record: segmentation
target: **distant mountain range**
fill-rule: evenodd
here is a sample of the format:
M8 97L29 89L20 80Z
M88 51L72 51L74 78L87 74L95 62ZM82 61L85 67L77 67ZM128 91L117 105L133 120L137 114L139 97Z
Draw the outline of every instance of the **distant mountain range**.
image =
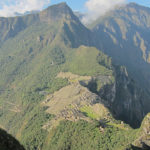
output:
M115 9L86 27L81 22L82 15L75 13L68 7L66 3L59 3L61 4L51 6L40 12L36 12L25 15L8 18L0 17L0 117L0 126L3 126L10 133L19 140L27 150L74 150L79 149L100 150L113 150L144 149L149 148L149 129L150 95L149 86L150 88L149 69L150 65L149 44L150 9L133 3Z
M15 15L16 16L22 16L32 14L39 13L41 11L37 10L33 10L35 11L27 11L24 13L23 14L21 13L16 12Z

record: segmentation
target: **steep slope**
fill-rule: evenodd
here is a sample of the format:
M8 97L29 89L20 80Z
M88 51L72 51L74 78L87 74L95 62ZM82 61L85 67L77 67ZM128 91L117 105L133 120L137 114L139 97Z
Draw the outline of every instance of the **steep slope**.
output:
M18 141L14 139L11 135L7 134L4 130L0 129L0 149L3 150L26 150L23 148L24 147L20 145Z
M140 134L138 135L140 135L137 140L135 140L133 144L144 149L150 149L150 114L147 114L142 123L140 130Z
M137 85L144 89L147 96L144 99L136 95L136 91L133 90L131 95L135 95L131 98L127 98L129 94L125 94L121 96L120 95L116 97L119 100L114 100L113 107L116 112L117 108L122 110L126 107L129 117L130 111L136 111L133 109L137 108L138 116L143 116L147 114L150 110L149 90L150 84L149 76L150 76L149 52L149 37L150 29L149 31L150 21L150 9L133 3L129 4L118 8L112 11L107 13L105 16L101 17L92 24L90 26L93 32L94 36L97 37L96 41L97 41L96 47L102 50L106 54L112 58L114 64L122 65L126 67L130 77L135 80L136 84ZM124 78L124 84L127 84L132 91L133 82L131 85L128 85L128 81ZM123 115L127 114L123 112L121 116L126 120L131 120L128 118L122 116ZM118 81L120 78L118 75ZM119 87L123 87L120 85L119 83ZM135 99L140 99L139 101ZM131 115L135 116L137 114ZM122 113L120 112L120 111L117 112ZM125 91L125 86L124 89Z
M112 112L115 118L122 120L131 125L132 127L136 128L140 126L141 122L147 113L150 109L149 95L143 90L140 88L138 86L134 80L130 78L127 71L125 67L115 67L115 81L113 84L104 86L98 93L98 95L99 95L109 103L109 108Z
M11 19L13 23L16 19L21 18L20 24L25 17L29 22L25 27L20 30L14 29L13 36L8 34L6 38L1 38L2 44L0 50L0 73L1 77L0 82L0 125L4 126L7 130L19 139L26 149L34 150L37 149L70 149L69 146L75 146L72 149L80 149L87 149L88 145L92 149L107 149L111 147L114 149L124 148L133 141L135 140L135 136L136 130L131 129L128 125L120 121L116 121L114 117L127 121L132 125L132 120L138 126L144 115L142 104L141 100L145 101L147 98L142 90L132 83L133 81L127 76L127 72L121 67L115 67L112 63L111 59L96 48L87 46L96 44L94 38L91 38L92 32L82 25L79 20L65 3L61 3L50 7L40 13L24 16L12 18L3 18L6 22ZM82 133L83 141L78 140L76 141L78 133ZM90 134L92 138L96 137L95 141L89 142L90 145L82 143L91 141ZM70 137L74 132L75 129L77 131L72 140ZM135 100L139 106L132 110L135 105ZM127 118L123 118L122 116L125 112ZM120 101L120 97L123 97L123 102ZM112 104L117 103L120 102L118 106ZM88 141L83 136L88 136ZM70 142L65 146L62 144ZM105 143L103 146L100 142ZM112 111L116 108L116 112ZM125 138L121 137L125 134ZM103 132L105 135L103 139ZM4 33L1 34L5 37ZM106 131L104 128L106 125ZM115 137L117 133L117 139ZM99 142L99 138L102 140Z
M95 21L90 27L99 40L97 43L97 47L102 50L111 57L112 57L115 63L126 66L129 72L136 81L137 82L142 86L149 89L150 83L149 77L150 73L150 66L149 62L150 56L149 58L150 53L149 51L150 47L149 47L150 21L150 9L136 4L135 3L131 3L129 4L115 9L115 10L108 13L104 16Z
M137 137L135 141L133 142L132 143L127 149L130 150L149 150L150 148L150 114L147 114L143 121L139 130L138 131Z
M74 48L80 45L89 45L89 39L91 32L82 25L79 20L65 3L61 3L61 4L53 6L37 14L29 15L21 17L9 18L3 18L7 23L7 19L15 20L21 18L20 24L24 18L31 21L26 27L17 32L12 36L2 39L3 42L0 49L0 72L1 76L0 85L0 124L5 127L8 131L21 140L27 149L35 149L42 148L48 134L46 130L41 127L54 116L45 112L46 107L41 107L41 101L48 95L69 84L67 79L55 78L59 72L65 72L63 71L71 72L82 75L97 75L98 73L103 74L111 74L112 71L99 64L96 60L99 51L93 48L88 48L80 47L76 55L77 48ZM93 58L91 64L89 61L88 51ZM82 54L80 57L80 50L84 50ZM36 15L36 20L32 19ZM73 56L77 55L77 57Z

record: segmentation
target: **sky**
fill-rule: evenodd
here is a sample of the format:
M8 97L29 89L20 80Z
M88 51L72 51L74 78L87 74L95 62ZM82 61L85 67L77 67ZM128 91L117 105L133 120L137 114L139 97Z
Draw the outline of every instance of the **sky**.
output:
M11 16L15 16L16 12L19 13L25 13L26 11L37 10L41 10L51 5L65 1L74 11L77 11L86 12L88 16L87 15L87 20L88 20L94 16L95 19L100 13L102 15L109 10L114 8L116 5L120 5L129 2L134 2L150 7L150 0L0 0L0 16L7 17ZM86 18L85 21L86 23Z
M51 0L51 4L54 4L65 1L66 3L67 1L67 3L73 10L84 11L85 10L84 5L85 4L87 0ZM142 5L149 7L150 7L150 0L127 0L127 2L135 2ZM108 0L104 0L106 1Z

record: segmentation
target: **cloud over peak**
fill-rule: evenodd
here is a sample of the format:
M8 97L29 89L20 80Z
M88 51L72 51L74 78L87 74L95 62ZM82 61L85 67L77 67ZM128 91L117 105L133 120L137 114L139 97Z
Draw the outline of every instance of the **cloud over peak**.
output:
M87 8L87 13L83 19L82 21L86 24L91 22L92 21L96 20L97 18L103 15L107 12L113 9L114 9L115 6L121 5L127 2L125 1L127 0L88 0L85 4L86 10Z
M1 0L0 5L1 5L0 8L0 16L6 17L15 16L16 13L20 13L22 14L28 11L37 10L41 10L44 6L49 4L50 2L50 0Z

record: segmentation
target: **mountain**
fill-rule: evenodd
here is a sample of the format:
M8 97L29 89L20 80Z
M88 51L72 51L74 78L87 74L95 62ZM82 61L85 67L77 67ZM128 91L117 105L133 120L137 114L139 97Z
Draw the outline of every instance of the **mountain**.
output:
M85 15L85 14L78 11L74 11L74 13L81 21Z
M44 128L49 122L54 121L55 113L47 113L47 106L42 106L47 96L56 92L71 84L68 79L55 77L61 72L70 72L82 76L96 76L100 73L109 81L107 76L112 74L112 71L104 66L99 64L96 59L99 53L99 51L93 48L83 47L80 45L90 45L91 32L81 24L79 20L65 3L60 3L62 4L52 6L37 14L33 14L25 16L21 16L12 18L0 18L3 20L3 24L7 24L6 29L1 31L0 41L2 42L0 50L0 72L1 76L0 85L0 101L1 105L0 112L0 124L6 128L8 132L14 135L23 144L25 148L31 150L48 148L50 141L50 137L49 128ZM83 87L81 87L81 94L83 89L85 93L89 93L92 97L92 93ZM77 114L81 115L80 109L84 106L79 104ZM91 56L93 59L91 63L88 61ZM69 102L67 98L66 108L68 105ZM91 108L94 103L94 99L91 103ZM75 86L71 91L76 91ZM14 29L8 28L14 26ZM1 26L2 30L5 26ZM105 54L101 54L102 58ZM79 98L83 96L79 94ZM64 112L68 112L65 108ZM84 123L88 125L88 121ZM64 118L62 116L58 119ZM59 105L61 106L61 100ZM105 55L106 59L107 64L107 58ZM71 116L75 117L76 115Z
M112 11L107 13L105 16L101 17L91 24L90 27L99 40L101 42L97 42L97 47L102 50L108 55L113 58L113 61L117 64L126 66L129 72L139 85L144 87L144 88L148 90L150 85L149 74L150 76L149 67L150 67L149 60L149 37L150 29L149 31L150 23L150 9L146 7L138 5L139 4L134 3L130 3L130 4L117 8L116 9Z
M3 150L24 150L23 146L20 145L18 141L14 139L11 135L7 134L4 130L0 129L0 149Z
M142 123L138 134L138 138L130 145L128 149L131 150L146 150L150 149L149 135L150 131L150 114L147 114Z
M130 77L135 80L136 84L142 88L143 88L145 92L149 95L150 80L149 79L150 72L149 55L149 32L150 32L149 28L150 24L149 25L150 17L149 19L150 13L150 9L146 7L139 5L135 3L130 3L130 4L116 8L115 10L108 12L105 16L101 17L91 24L89 27L93 32L93 34L97 37L96 41L97 41L96 47L112 58L114 64L117 64L126 67ZM148 96L144 101L141 97L141 101L139 105L142 105L142 109L138 107L137 111L141 111L141 115L142 114L146 115L149 111L150 103ZM128 106L130 111L133 110L131 105L135 105L132 97L132 100L129 100ZM126 104L124 106L117 108L121 110L128 105ZM115 104L117 106L119 102L118 99ZM122 115L128 114L126 111L126 113L122 112ZM116 112L116 107L114 107L114 108ZM121 105L123 104L121 100ZM123 98L122 99L124 102Z
M33 10L31 11L27 11L23 13L21 13L15 12L15 16L22 16L30 14L35 14L41 12L38 10Z
M138 140L134 141L134 143L133 144L144 149L150 149L149 135L150 131L150 114L147 114L143 121L141 126L140 137L139 136Z
M77 17L67 5L66 2L51 6L39 13L9 18L0 18L0 71L0 125L6 128L6 130L17 138L27 150L31 150L40 149L44 150L65 149L88 149L92 150L99 149L109 149L120 150L128 147L138 138L140 129L132 129L127 123L134 127L139 127L141 122L149 108L149 96L143 87L140 87L125 67L114 63L114 60L95 47L98 41L102 43L103 39L99 39L95 33L84 26Z

